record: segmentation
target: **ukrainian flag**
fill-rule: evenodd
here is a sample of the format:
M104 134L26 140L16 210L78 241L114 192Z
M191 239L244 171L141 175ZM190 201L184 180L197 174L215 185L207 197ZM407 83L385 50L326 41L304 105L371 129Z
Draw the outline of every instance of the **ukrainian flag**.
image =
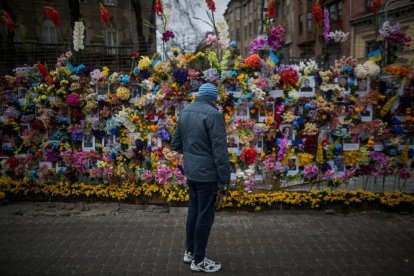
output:
M369 53L368 52L368 56L369 60L376 62L381 60L382 59L381 50L382 50L380 47L379 49L372 51Z
M279 60L275 53L273 51L269 51L269 56L267 62L268 63L270 67L275 67L279 62Z

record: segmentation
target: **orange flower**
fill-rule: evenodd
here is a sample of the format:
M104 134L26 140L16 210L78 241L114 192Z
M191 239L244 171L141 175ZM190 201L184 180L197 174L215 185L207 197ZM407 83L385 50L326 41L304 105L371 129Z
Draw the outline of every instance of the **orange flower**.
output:
M246 66L254 70L260 68L261 64L263 61L258 54L254 54L246 58L245 63Z

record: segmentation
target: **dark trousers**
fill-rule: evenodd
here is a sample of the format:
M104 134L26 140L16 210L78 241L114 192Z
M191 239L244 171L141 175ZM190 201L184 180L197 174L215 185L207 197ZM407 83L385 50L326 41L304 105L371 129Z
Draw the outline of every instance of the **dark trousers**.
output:
M186 229L186 243L187 251L192 252L195 258L195 262L197 263L203 260L205 256L205 251L214 219L214 204L216 199L217 187L217 182L199 182L188 180L187 183L189 187L189 199Z

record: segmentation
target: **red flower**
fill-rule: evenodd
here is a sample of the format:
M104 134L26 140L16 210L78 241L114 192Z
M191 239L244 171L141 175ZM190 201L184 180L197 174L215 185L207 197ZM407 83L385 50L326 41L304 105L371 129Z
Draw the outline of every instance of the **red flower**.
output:
M49 74L49 72L46 66L40 63L36 64L36 66L38 70L41 74L44 79L46 80L48 78Z
M49 6L45 6L44 8L44 12L45 16L48 20L52 21L56 28L60 26L60 16L56 9L53 9L55 8Z
M376 15L379 10L380 10L381 6L382 5L381 0L374 0L373 3L371 10L374 15Z
M206 0L206 5L207 3L208 9L210 9L213 13L216 9L215 2L212 0Z
M286 70L281 73L281 81L286 85L291 86L297 83L298 79L298 75L296 70L290 69L288 70Z
M155 11L157 15L157 16L161 16L163 13L163 5L161 0L156 0L155 7Z
M11 157L6 160L6 164L10 167L10 169L14 170L19 164L19 160L15 157L13 156Z
M275 16L276 10L275 1L273 0L269 0L268 6L267 9L267 14L268 18L273 18Z
M323 14L322 7L318 0L316 3L312 4L312 13L313 17L317 24L321 26L322 24L323 18Z
M14 31L14 23L12 19L9 14L5 11L3 9L2 14L2 16L1 17L3 22L7 29L10 33Z
M131 58L133 59L138 58L140 54L138 53L140 52L134 51L131 53Z
M257 151L253 145L252 147L248 147L244 148L240 156L240 160L244 161L248 165L254 164L256 161L258 152Z
M107 26L109 26L110 22L110 15L108 10L100 3L100 8L99 6L100 11L100 14L102 22Z

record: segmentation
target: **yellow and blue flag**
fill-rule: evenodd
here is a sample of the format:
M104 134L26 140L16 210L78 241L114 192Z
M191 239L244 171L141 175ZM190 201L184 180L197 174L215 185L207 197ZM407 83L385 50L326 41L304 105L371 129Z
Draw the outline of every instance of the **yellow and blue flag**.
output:
M273 51L269 51L269 56L267 62L269 65L269 66L273 67L277 65L279 62L279 60L275 53Z
M380 47L379 49L371 51L368 55L369 60L376 62L381 60L382 59L381 50L382 50Z

